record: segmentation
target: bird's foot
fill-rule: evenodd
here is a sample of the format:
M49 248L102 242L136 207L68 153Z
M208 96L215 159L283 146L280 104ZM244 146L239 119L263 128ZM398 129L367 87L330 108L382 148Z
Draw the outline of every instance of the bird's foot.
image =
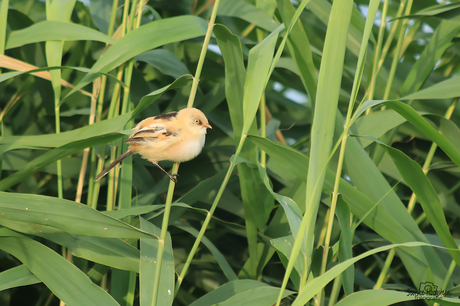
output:
M175 183L177 183L177 178L180 176L177 174L168 174L168 175L170 179L171 180Z

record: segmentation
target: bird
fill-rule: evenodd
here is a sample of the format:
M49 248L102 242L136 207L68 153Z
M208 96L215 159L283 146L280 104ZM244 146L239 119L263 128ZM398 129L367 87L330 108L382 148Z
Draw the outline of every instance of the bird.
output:
M201 152L205 142L205 137L207 130L212 128L203 112L195 108L185 108L179 111L167 113L152 117L147 118L138 123L126 142L129 146L128 150L122 154L116 159L95 178L94 183L103 177L116 165L133 153L141 154L141 157L151 162L164 172L174 183L177 183L178 174L171 174L162 168L157 162L167 160L174 162L183 162L188 161L196 157Z

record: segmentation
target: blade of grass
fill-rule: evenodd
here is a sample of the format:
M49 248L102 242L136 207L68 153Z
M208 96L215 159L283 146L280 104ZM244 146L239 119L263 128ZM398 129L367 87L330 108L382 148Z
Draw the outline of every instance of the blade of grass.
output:
M390 155L404 180L410 187L416 195L428 219L443 243L456 263L460 266L460 251L455 249L458 248L449 230L440 201L435 191L419 164L414 161L402 152L396 149L390 147L383 143L378 142Z
M321 290L331 281L346 269L350 266L358 261L371 255L398 247L407 247L411 248L423 246L434 246L428 243L420 242L407 242L409 243L393 244L384 246L372 249L360 255L346 261L338 264L329 270L324 274L314 279L306 285L305 290L300 294L297 297L292 305L295 306L305 305L312 298Z
M126 35L118 41L91 67L92 73L86 75L72 91L67 94L66 98L77 90L85 86L97 77L97 72L109 72L137 55L147 51L172 42L181 41L205 35L207 26L206 22L202 19L194 16L179 16L155 21L142 26ZM144 38L149 36L149 40Z
M32 175L44 167L67 156L74 154L88 147L104 144L119 138L124 135L119 133L109 133L98 136L92 137L86 139L75 141L69 143L54 149L36 158L18 171L6 178L0 181L0 191L5 190L17 184L29 176Z
M20 265L13 268L4 271L0 273L0 289L1 291L16 287L25 286L41 282L39 278L34 275L25 265Z
M445 99L452 98L460 96L460 89L458 85L460 81L460 76L455 76L448 79L438 83L432 86L418 91L412 94L400 98L400 100L413 100L434 99Z
M228 16L240 18L250 23L258 26L270 32L275 30L277 26L276 22L272 18L269 14L262 9L255 6L250 3L240 0L223 0L216 15L223 16Z
M53 20L45 20L47 21L42 21L22 30L13 31L8 36L6 47L6 49L13 49L25 45L44 41L59 40L65 41L82 40L100 41L109 44L113 44L117 41L98 31L82 25L70 23L65 21Z
M0 217L0 222L6 226L9 221L16 221L51 227L68 233L101 237L106 237L117 238L121 237L130 238L139 238L144 237L151 238L152 236L128 224L105 215L85 205L66 200L46 196L0 192L0 206L3 213Z
M273 304L274 298L276 298L279 289L268 285L264 283L252 280L238 280L229 282L214 290L194 302L189 306L198 306L225 305L227 306L232 305L260 305L260 306ZM293 293L292 291L287 291L283 297Z
M424 49L420 57L414 65L411 70L400 90L401 96L405 96L418 90L425 82L428 77L431 73L437 62L445 52L447 48L451 46L452 39L456 36L460 29L460 23L447 20L443 20L436 29L430 41Z
M367 225L387 240L396 243L400 243L412 241L425 237L421 234L417 235L413 234L414 230L410 228L411 232L392 214L388 213L382 206L388 194L384 194L376 203L363 193L342 179L338 191L350 205L351 212ZM307 171L308 157L289 147L280 144L276 144L267 139L262 138L257 136L249 135L250 140L257 144L257 146L266 151L270 157L278 160L283 163L285 170L295 174L298 179L305 180L305 174ZM335 173L327 168L323 192L329 194L332 192L335 180ZM415 249L407 251L418 260L427 264L428 262L423 253ZM407 210L403 210L407 215ZM349 141L355 140L351 138Z
M321 274L325 273L328 260L328 255L335 211L338 199L338 192L343 165L345 150L347 139L346 135L350 126L350 123L354 106L360 85L364 67L368 43L374 21L380 2L379 0L369 2L369 8L365 26L358 60L357 71L355 75L346 118L346 123L343 135L340 141L341 145L336 172L336 176L330 209L329 220L326 220L327 224L327 230L324 244L322 265L321 270ZM346 275L349 277L345 280L355 279L350 276L353 271L348 269ZM351 238L352 237L348 237L349 240L347 244L351 250ZM346 291L350 295L352 288L348 287ZM319 298L322 302L322 290L319 294ZM351 256L351 251L346 255ZM344 226L343 221L341 226Z
M319 72L316 102L311 134L310 161L308 169L306 189L306 211L301 224L299 235L296 239L281 287L280 296L276 305L280 305L282 292L286 286L295 261L301 249L301 245L305 243L307 256L305 270L301 279L300 291L304 285L309 272L314 232L322 187L331 146L340 87L344 56L346 47L347 32L350 21L353 5L353 1L333 2L332 10L329 19L320 72Z
M364 291L357 292L345 298L335 305L338 306L363 306L368 305L367 303L372 300L372 304L378 306L382 306L395 304L402 303L406 301L413 301L419 299L421 295L417 294L418 293L413 294L410 292L399 291L389 290L362 290ZM442 305L456 305L460 304L460 301L454 298L445 297L441 297L437 299L433 296L426 296L426 297L434 300L438 300Z
M95 284L80 270L54 251L40 243L24 236L15 233L7 229L3 228L0 232L0 248L6 252L16 257L29 269L60 299L68 305L118 305L114 299L104 290Z

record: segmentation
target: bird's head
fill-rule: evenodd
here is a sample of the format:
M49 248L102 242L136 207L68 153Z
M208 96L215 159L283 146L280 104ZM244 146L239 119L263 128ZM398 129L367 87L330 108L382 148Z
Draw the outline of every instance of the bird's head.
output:
M192 133L202 135L206 134L206 129L212 129L212 128L203 112L195 108L186 108L179 111L178 116L178 120L185 120L185 123Z

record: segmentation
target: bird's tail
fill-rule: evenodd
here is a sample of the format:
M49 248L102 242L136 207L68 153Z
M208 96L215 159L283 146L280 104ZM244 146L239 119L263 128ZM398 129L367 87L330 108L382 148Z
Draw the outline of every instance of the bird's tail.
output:
M129 156L134 152L128 150L125 152L116 159L106 168L98 175L96 177L94 181L95 182L102 178L103 177L116 165L124 159Z

